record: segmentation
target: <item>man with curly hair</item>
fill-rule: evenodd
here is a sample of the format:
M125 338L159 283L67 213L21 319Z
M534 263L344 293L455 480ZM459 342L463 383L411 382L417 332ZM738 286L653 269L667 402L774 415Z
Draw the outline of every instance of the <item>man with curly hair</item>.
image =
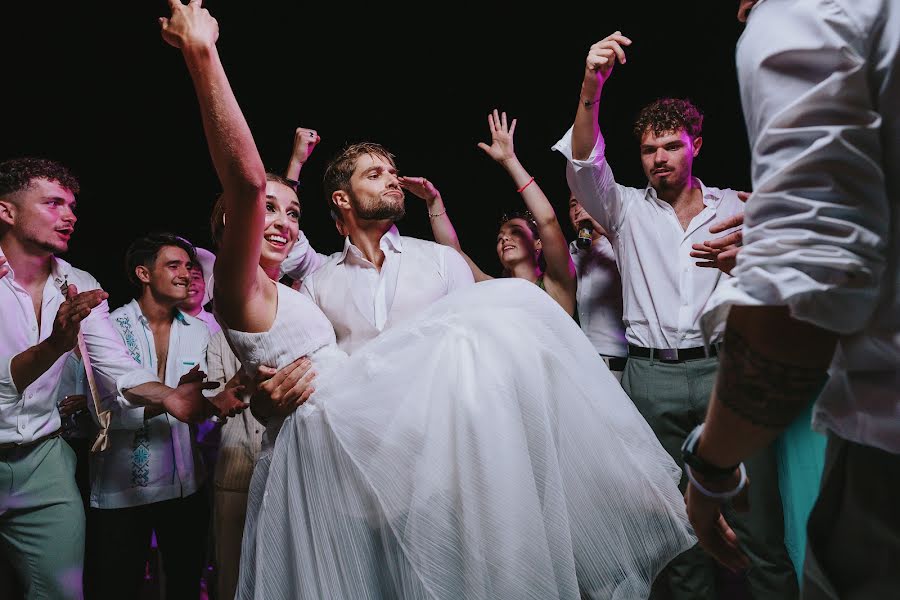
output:
M622 279L624 318L629 355L621 384L672 457L683 467L681 447L690 431L703 420L717 372L719 337L706 346L698 320L710 296L727 274L727 268L697 268L691 248L713 238L710 226L743 212L743 201L735 190L708 187L693 175L693 166L702 146L703 114L688 100L671 98L659 99L641 110L633 129L639 143L641 163L648 182L642 189L618 185L605 156L605 143L598 124L600 96L617 60L625 64L625 49L632 41L617 31L590 47L574 127L553 147L567 157L567 176L572 189L590 215L605 229L613 247ZM746 577L754 598L796 598L797 581L783 541L783 524L774 448L768 447L757 455L753 465L752 511L732 520L753 565ZM715 563L697 546L673 560L657 581L657 588L668 587L672 598L716 598ZM722 267L712 253L703 267ZM682 476L682 490L688 482Z

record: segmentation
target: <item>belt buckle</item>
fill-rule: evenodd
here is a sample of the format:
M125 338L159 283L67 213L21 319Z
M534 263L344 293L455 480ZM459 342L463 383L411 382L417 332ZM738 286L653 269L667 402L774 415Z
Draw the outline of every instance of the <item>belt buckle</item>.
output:
M668 361L678 361L678 349L667 348L669 349L657 349L657 356L659 360Z

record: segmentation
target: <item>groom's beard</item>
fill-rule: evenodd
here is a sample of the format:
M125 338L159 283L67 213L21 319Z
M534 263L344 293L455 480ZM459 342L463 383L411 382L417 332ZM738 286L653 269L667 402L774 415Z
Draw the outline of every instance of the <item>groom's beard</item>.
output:
M388 203L382 196L378 196L375 200L367 203L361 201L350 192L351 201L356 205L357 218L368 220L389 220L396 221L401 219L405 214L405 200L398 203Z

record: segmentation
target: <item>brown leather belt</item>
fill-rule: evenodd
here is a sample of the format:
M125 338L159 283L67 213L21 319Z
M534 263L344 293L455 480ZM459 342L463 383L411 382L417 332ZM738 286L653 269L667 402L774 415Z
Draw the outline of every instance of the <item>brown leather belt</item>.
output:
M27 442L22 443L10 442L0 443L0 451L23 449L33 448L42 443L56 437L60 436L64 429L60 428L55 431Z

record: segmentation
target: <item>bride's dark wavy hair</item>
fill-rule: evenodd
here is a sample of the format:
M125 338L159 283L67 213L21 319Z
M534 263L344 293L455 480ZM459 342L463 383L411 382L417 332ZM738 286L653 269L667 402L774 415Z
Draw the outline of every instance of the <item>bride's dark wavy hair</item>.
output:
M532 213L528 210L512 210L506 212L502 215L498 225L498 229L510 220L518 218L524 220L532 233L535 240L540 240L540 237L536 221ZM538 253L537 261L538 267L543 275L546 270L546 261L544 257L543 250ZM511 277L510 272L504 267L502 273L502 277Z

